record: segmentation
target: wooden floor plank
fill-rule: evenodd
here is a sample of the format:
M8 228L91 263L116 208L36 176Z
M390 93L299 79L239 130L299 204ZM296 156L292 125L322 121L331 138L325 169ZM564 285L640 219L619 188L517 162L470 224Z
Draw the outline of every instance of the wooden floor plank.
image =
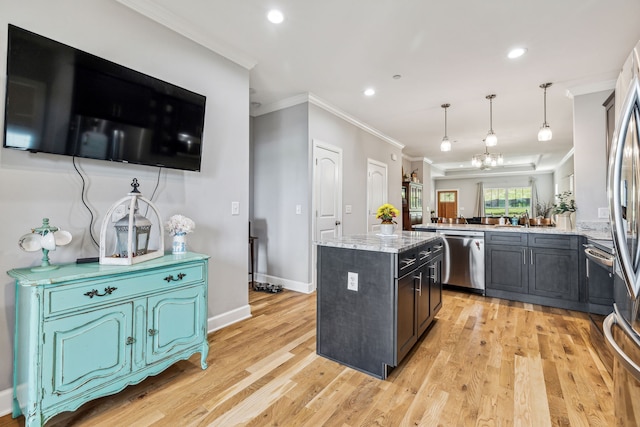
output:
M210 334L209 369L202 371L199 354L115 395L95 400L70 413L59 414L46 427L77 426L252 426L326 426L331 427L382 426L500 426L609 426L613 424L613 383L589 337L589 319L581 313L445 290L442 308L435 322L402 363L391 371L387 380L382 381L319 356L315 352L316 296L286 291L276 294L250 291L252 317ZM24 417L14 420L8 415L0 418L0 427L24 426Z

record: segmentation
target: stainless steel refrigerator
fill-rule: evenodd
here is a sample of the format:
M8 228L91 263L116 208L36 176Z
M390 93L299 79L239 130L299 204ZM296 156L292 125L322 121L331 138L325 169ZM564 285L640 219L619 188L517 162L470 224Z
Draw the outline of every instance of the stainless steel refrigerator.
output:
M615 417L617 426L640 426L640 246L638 240L640 236L640 145L638 139L640 131L640 59L637 47L631 55L631 82L620 92L616 91L616 104L619 100L623 102L616 123L609 160L608 193L613 242L616 254L614 286L614 311L604 320L604 331L607 342L614 355L613 369Z

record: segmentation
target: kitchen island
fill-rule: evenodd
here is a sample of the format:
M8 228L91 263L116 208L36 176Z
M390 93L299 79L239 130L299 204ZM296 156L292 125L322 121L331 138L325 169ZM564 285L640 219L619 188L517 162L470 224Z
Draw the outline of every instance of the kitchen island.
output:
M433 321L442 304L441 271L443 241L436 233L404 231L390 236L381 236L374 233L327 239L317 242L317 354L384 380L392 368L398 365Z

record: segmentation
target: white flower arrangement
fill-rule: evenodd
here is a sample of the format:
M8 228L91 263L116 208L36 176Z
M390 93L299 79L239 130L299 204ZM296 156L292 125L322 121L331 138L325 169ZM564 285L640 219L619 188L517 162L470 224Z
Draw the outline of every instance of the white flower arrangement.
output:
M195 225L194 221L187 217L178 214L170 217L166 224L166 228L171 235L175 235L179 234L190 233L195 229Z

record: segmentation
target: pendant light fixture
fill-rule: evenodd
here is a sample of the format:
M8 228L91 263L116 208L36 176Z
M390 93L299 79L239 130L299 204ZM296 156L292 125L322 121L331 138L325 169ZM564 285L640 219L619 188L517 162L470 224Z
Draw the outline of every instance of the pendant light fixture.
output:
M485 144L487 147L496 146L497 144L497 137L493 130L492 125L492 103L493 99L497 96L495 95L496 94L486 95L486 99L489 99L490 105L490 129L485 139Z
M546 115L546 96L547 88L553 84L551 83L544 83L539 86L544 90L544 120L543 124L538 133L538 141L545 142L543 141L548 141L552 139L552 130L547 122Z
M440 147L441 152L446 152L451 151L451 143L448 138L447 133L447 108L450 107L450 104L446 103L441 105L441 106L444 110L445 121L444 134Z

